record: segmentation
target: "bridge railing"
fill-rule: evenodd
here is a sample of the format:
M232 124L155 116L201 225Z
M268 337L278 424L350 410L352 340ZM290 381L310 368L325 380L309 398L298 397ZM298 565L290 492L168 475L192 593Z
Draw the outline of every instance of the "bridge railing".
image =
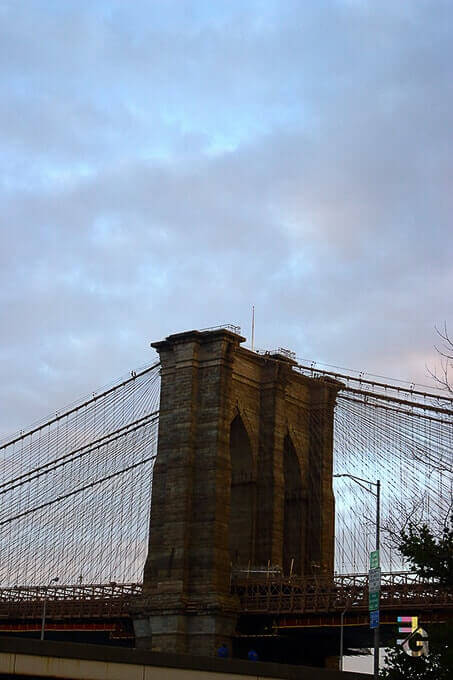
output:
M238 596L241 611L245 613L265 613L276 614L299 613L317 613L368 610L368 574L350 574L327 577L287 577L273 573L237 573L232 574L231 591ZM140 601L142 593L142 583L116 583L112 582L107 584L81 584L0 588L0 619L37 619L42 615L43 601L47 601L47 616L57 618L107 618L129 617L132 606ZM380 609L401 609L413 607L429 609L453 609L453 594L449 588L438 583L432 579L423 579L414 573L404 572L382 573Z
M210 331L223 330L228 330L235 334L240 335L241 333L241 327L237 325L226 323L227 324L222 324L215 326L200 329L200 332Z
M349 574L330 577L269 577L265 575L252 577L235 575L232 579L232 591L239 597L242 611L252 613L306 613L329 612L348 610L368 610L368 574ZM380 605L380 609L389 609L414 606L434 608L453 607L453 594L450 589L432 580L422 579L415 573L402 572L382 573Z
M125 596L131 596L142 593L142 584L134 583L120 583L112 582L107 584L80 584L39 586L17 586L5 588L0 588L0 603L7 602L41 601L66 600L107 599L121 598Z
M137 583L112 583L106 584L84 584L37 586L19 586L8 588L0 588L0 618L23 619L39 618L42 614L44 600L46 600L47 617L68 618L85 618L90 617L113 618L128 615L130 605L142 593L142 585Z

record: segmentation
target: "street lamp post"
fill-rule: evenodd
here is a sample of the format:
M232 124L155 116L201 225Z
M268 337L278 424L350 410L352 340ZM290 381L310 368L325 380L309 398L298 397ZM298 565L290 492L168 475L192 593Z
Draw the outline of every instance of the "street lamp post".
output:
M344 616L346 612L346 609L341 612L341 618L340 639L340 671L343 671L343 660L344 638Z
M333 477L346 477L352 480L376 498L376 520L375 543L375 550L380 551L380 504L381 484L380 480L373 482L369 480L357 477L350 474L345 473L333 475ZM373 676L374 680L378 680L379 672L379 643L380 639L379 622L374 629L374 671ZM376 487L376 492L363 485L368 484ZM341 650L343 646L343 631L341 628Z
M55 583L59 581L59 577L52 578L45 590L44 597L42 616L41 632L40 639L44 641L45 629L46 610L47 598L48 588L50 587L52 583Z
M375 495L376 499L376 543L375 550L378 551L380 550L380 492L381 484L379 479L376 483L376 491ZM374 631L374 679L377 680L379 675L379 640L380 636L379 625L379 621Z

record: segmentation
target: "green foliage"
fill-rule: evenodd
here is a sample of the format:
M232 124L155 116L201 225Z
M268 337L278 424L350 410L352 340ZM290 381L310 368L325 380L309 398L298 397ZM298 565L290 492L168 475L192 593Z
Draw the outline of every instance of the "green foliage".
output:
M449 525L445 525L440 535L434 535L427 525L417 526L410 523L407 530L402 531L399 549L403 556L407 559L411 566L420 576L436 578L441 584L453 586L453 515L450 515Z
M430 649L430 653L428 657L423 656L419 657L409 657L400 647L396 647L388 650L385 659L386 668L381 669L379 677L385 680L452 680L453 666L446 667L443 651L435 651ZM431 646L432 648L432 641L430 640Z
M385 680L453 680L453 623L425 626L429 639L429 656L414 657L407 655L401 647L395 647L387 651L385 668L381 669L379 677ZM402 531L399 549L411 566L420 576L433 578L445 586L453 586L453 514L449 522L438 536L434 534L426 524L419 527L413 524L409 524L408 528Z

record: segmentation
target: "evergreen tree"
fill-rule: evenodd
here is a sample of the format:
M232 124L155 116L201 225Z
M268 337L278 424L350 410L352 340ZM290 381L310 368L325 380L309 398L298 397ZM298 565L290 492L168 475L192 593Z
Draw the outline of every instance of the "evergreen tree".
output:
M412 569L422 577L432 577L444 585L453 586L453 513L449 522L445 524L441 533L437 537L425 523L420 528L410 523L407 530L401 532L401 541L398 547L403 556L407 559Z
M429 656L412 657L406 654L400 646L389 649L385 658L385 668L381 669L380 676L383 680L453 680L453 624L443 624L431 625L426 629L429 636ZM432 578L444 586L453 586L453 515L438 536L425 523L420 527L409 523L408 529L401 532L399 549L416 573L425 578Z
M452 676L451 671L447 671L442 661L441 654L431 652L428 657L423 656L415 658L408 656L399 646L388 650L385 660L386 667L380 671L380 678L387 680L451 680Z
M427 632L429 636L429 655L417 657L408 656L400 646L396 646L388 650L385 659L385 667L381 669L379 677L385 680L453 680L453 628L451 624L438 624L427 627Z

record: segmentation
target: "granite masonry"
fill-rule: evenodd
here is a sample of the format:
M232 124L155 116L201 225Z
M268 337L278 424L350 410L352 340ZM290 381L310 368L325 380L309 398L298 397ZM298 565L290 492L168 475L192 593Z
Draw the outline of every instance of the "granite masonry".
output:
M154 469L148 558L144 570L144 598L134 623L137 645L164 652L187 653L212 656L221 642L231 643L238 616L238 601L229 593L232 570L270 568L298 574L333 574L334 546L334 499L332 490L333 412L340 383L324 378L310 378L298 372L295 362L282 352L260 354L240 346L245 338L227 329L192 331L172 335L152 345L161 357L161 392L158 453Z

